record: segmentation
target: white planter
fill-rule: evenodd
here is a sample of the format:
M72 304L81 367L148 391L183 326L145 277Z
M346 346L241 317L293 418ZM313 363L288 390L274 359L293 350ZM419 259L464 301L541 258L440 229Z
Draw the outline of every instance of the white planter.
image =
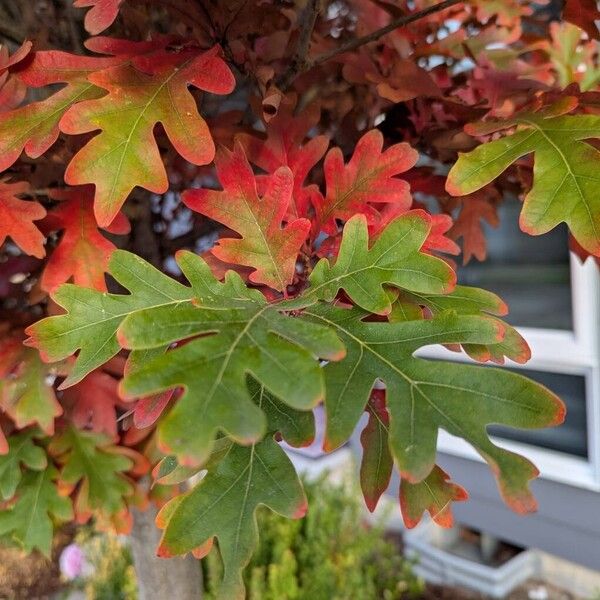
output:
M438 527L428 520L413 530L404 532L405 555L419 559L414 569L416 573L430 583L471 588L494 598L503 598L523 582L537 573L537 559L534 551L526 550L518 554L500 566L493 567L453 554L447 550L456 539L456 535Z

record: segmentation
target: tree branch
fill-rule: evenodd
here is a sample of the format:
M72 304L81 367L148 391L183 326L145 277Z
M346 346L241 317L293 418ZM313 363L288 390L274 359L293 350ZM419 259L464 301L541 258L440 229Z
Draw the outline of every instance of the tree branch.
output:
M287 88L297 75L308 68L307 58L312 34L319 12L319 0L308 0L306 5L299 19L300 25L298 38L294 55L288 68L277 81L277 85L283 92Z
M416 21L461 3L464 0L445 0L445 1L414 13L396 18L387 25L364 36L351 40L339 47L319 55L312 60L307 66L306 70L323 63L338 55L354 50L364 45L377 40L386 34L396 29L404 27Z

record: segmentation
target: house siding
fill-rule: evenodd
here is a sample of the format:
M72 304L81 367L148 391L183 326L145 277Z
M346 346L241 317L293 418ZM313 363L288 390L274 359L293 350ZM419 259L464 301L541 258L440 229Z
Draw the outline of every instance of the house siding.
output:
M536 513L525 516L515 514L504 505L498 491L496 483L487 465L467 459L440 453L437 458L440 466L450 474L453 480L462 485L469 491L470 497L467 502L454 504L453 509L456 522L487 532L505 541L529 548L537 548L590 568L600 571L600 493L542 479L534 480L531 487L539 503L539 508Z

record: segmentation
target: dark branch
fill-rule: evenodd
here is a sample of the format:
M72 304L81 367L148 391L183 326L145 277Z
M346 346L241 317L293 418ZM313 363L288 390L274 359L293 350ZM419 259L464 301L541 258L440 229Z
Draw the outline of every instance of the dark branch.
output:
M321 54L316 57L307 65L307 69L321 64L336 56L356 49L364 45L377 40L388 33L396 29L404 27L416 21L461 3L464 0L446 0L438 4L414 13L396 18L387 25L364 36L351 40L339 47Z
M306 70L308 66L307 57L310 45L311 38L319 11L318 8L319 0L308 0L306 5L299 20L300 24L298 38L294 54L289 67L282 75L277 82L278 87L283 91L288 87L298 74Z

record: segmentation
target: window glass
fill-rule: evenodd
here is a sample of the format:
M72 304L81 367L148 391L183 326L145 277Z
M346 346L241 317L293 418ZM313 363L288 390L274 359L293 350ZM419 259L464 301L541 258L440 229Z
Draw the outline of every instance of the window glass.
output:
M571 330L573 326L567 229L563 225L542 236L530 236L520 231L518 221L521 204L516 198L504 202L499 208L500 225L495 229L484 225L488 247L488 258L482 263L472 259L467 266L459 268L459 283L485 288L498 294L508 304L510 312L506 320L513 325L530 327Z

